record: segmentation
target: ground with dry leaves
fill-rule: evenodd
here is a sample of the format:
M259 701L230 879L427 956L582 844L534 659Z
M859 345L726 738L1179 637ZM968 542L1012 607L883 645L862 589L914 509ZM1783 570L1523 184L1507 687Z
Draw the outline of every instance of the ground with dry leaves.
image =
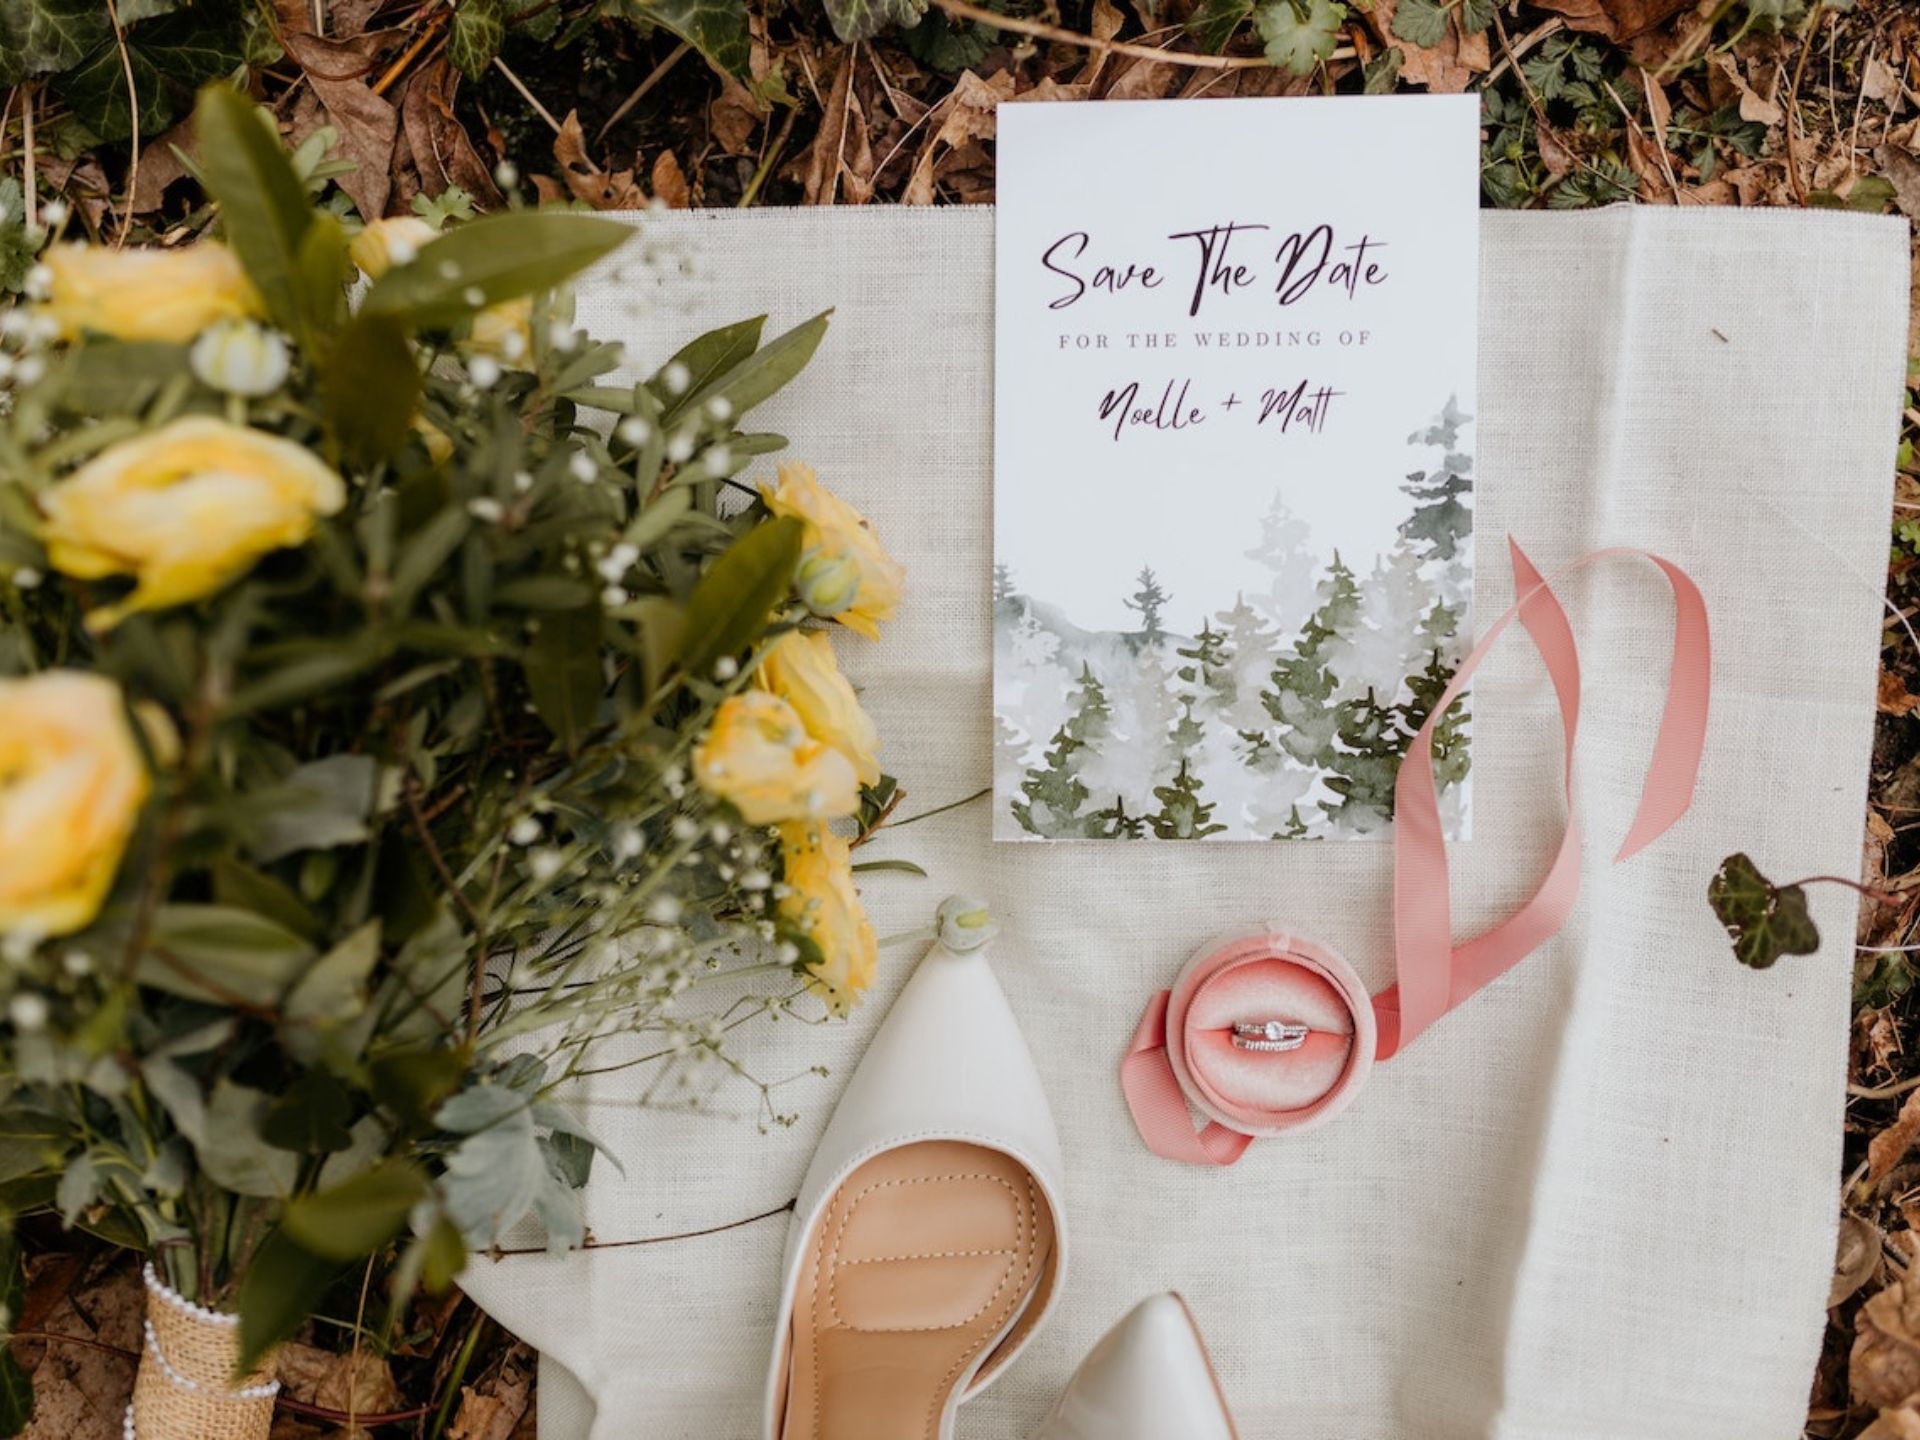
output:
M1431 47L1395 34L1400 0L1354 4L1331 58L1304 77L1268 67L1238 39L1219 58L1200 54L1181 28L1194 0L1001 0L1002 24L987 30L964 0L936 0L948 18L851 46L838 42L816 5L751 7L745 76L723 75L677 39L587 0L538 0L514 21L559 8L565 44L510 29L496 59L469 80L448 55L449 8L438 0L274 0L272 24L282 55L255 71L255 85L294 142L331 126L337 157L355 162L336 182L362 216L402 212L455 190L479 209L502 204L500 162L532 193L596 207L985 202L993 199L995 107L1009 101L1411 90L1482 92L1487 120L1483 187L1488 205L1573 207L1605 203L1836 206L1920 216L1920 8L1910 0L1862 0L1847 9L1780 0L1512 0L1477 34L1453 18ZM1846 1173L1837 1179L1843 1220L1828 1343L1810 1400L1809 1436L1920 1440L1920 996L1905 947L1920 946L1920 649L1909 615L1920 608L1920 408L1910 391L1890 541L1890 602L1863 879L1888 896L1862 911ZM358 1279L280 1362L286 1388L275 1436L375 1434L498 1440L534 1434L533 1356L457 1294L417 1303L380 1352L353 1343L366 1297ZM14 1343L41 1396L31 1436L99 1440L117 1435L138 1346L139 1285L133 1264L103 1245L30 1221L29 1291ZM173 244L208 219L181 158L193 141L182 127L131 145L63 147L59 98L23 84L0 107L0 173L69 202L78 223L98 234ZM1766 1176L1727 1176L1728 1199ZM1920 311L1909 351L1920 356Z

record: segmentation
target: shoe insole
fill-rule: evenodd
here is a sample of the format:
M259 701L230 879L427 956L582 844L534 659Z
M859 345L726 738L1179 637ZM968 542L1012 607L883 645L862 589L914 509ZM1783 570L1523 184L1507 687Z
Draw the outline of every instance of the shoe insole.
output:
M885 1152L854 1171L832 1195L808 1244L791 1318L789 1379L782 1440L936 1440L951 1395L1019 1316L1042 1276L1054 1240L1051 1214L1026 1166L999 1152L959 1142L922 1142Z

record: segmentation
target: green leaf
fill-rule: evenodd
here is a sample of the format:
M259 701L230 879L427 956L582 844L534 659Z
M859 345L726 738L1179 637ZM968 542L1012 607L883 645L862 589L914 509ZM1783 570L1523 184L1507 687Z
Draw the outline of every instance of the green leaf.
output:
M314 218L304 187L277 138L268 131L255 104L226 85L214 85L204 89L194 119L204 186L220 205L225 234L276 322L297 334L304 332L307 312L303 290L302 246Z
M1300 0L1301 9L1296 11L1295 0L1267 0L1256 9L1255 26L1265 46L1265 55L1269 62L1296 75L1307 74L1334 52L1346 14L1344 7L1331 0Z
M230 856L217 856L210 866L215 901L220 905L259 912L284 928L308 940L317 939L321 932L320 922L292 890L281 881Z
M1478 34L1487 30L1492 23L1498 6L1498 0L1461 0L1460 20L1463 30L1470 34Z
M456 227L423 246L414 260L385 272L373 285L362 303L362 314L390 315L417 327L442 327L454 324L483 307L556 287L619 246L633 233L630 226L598 217L565 211L521 211L491 215Z
M302 850L326 849L362 843L372 835L368 824L373 813L379 767L370 755L333 755L297 767L281 781L249 798L260 812L255 820L250 852L260 863L271 863Z
M766 318L763 314L705 333L686 344L646 382L647 388L664 406L664 418L670 418L684 409L689 400L727 372L747 359L758 349ZM676 399L666 380L667 374L677 366L685 372L687 379Z
M241 1352L237 1369L248 1370L275 1346L291 1338L310 1317L341 1270L341 1265L310 1252L282 1230L277 1230L262 1243L245 1271L237 1298Z
M127 31L125 56L110 34L77 64L53 80L51 89L68 105L71 117L98 142L120 141L132 135L134 112L129 97L127 70L132 69L133 92L139 99L139 128L144 138L156 136L192 107L196 90L205 83L233 74L244 62L242 25L238 7L221 0L205 0Z
M314 955L314 947L305 939L259 913L220 905L176 904L161 907L154 919L148 945L136 971L140 983L190 1000L267 1008L274 1004Z
M380 955L381 920L377 917L366 922L316 961L299 979L285 1001L284 1012L289 1021L311 1023L336 1023L350 1019L365 1007L365 983Z
M583 737L593 728L606 684L602 660L600 612L590 606L547 615L521 659L534 707L560 744L570 753L576 752Z
M887 859L859 863L852 866L853 873L890 872L905 873L924 878L928 873L925 869L916 863L900 859Z
M1821 939L1809 912L1803 885L1776 886L1768 880L1743 852L1727 857L1711 880L1708 891L1709 904L1726 929L1739 962L1756 969L1770 968L1783 954L1802 955L1816 952Z
M836 33L843 42L851 43L872 38L888 25L910 26L917 22L926 9L925 0L826 0L826 10Z
M764 632L772 608L789 592L801 548L805 526L793 517L782 517L754 526L726 549L699 580L688 601L678 664L685 673L704 676L717 659L738 653Z
M389 603L396 613L405 613L411 608L417 595L432 580L443 573L445 565L472 529L472 515L463 505L453 504L432 517L406 540L390 581Z
M1253 0L1204 0L1186 22L1187 30L1203 48L1212 53L1223 51L1235 32L1253 11Z
M262 1120L262 1137L275 1147L306 1156L329 1155L348 1150L355 1138L350 1126L354 1105L344 1086L324 1069L305 1070L286 1090L273 1099Z
M470 78L476 78L492 63L504 39L506 24L501 0L457 0L453 11L447 46L448 57L461 72Z
M952 75L979 66L994 45L999 42L1002 31L987 24L970 20L955 20L936 7L930 6L915 26L905 30L902 38L909 52L930 68Z
M743 82L749 81L750 48L747 5L741 0L628 0L624 8L629 17L659 25L696 47L713 65ZM894 3L913 3L913 0L894 0Z
M193 1146L201 1168L216 1184L236 1194L266 1198L285 1197L293 1191L303 1156L269 1143L265 1135L265 1122L275 1097L223 1077L216 1082L205 1106L203 1122L198 1135L181 1128ZM175 1111L177 1124L182 1117Z
M369 1066L372 1094L395 1116L416 1129L431 1124L434 1110L459 1084L469 1068L470 1058L463 1049L433 1045L383 1052L372 1059Z
M691 391L681 409L699 408L717 397L730 403L732 418L738 418L785 386L805 367L824 338L832 312L828 310L795 327L744 358L703 387Z
M400 1232L412 1208L426 1193L427 1179L414 1163L393 1157L341 1184L291 1200L283 1211L282 1232L309 1252L329 1261L350 1262L377 1252Z
M1400 0L1390 31L1394 36L1422 49L1430 49L1440 44L1446 36L1448 25L1448 10L1442 0Z
M99 45L112 43L112 25L105 6L96 0L8 0L0 5L0 85L13 85L33 75L70 70Z
M465 1265L466 1251L464 1240L457 1226L444 1215L437 1219L427 1235L424 1269L424 1282L428 1290L437 1293L445 1290Z
M0 1436L11 1437L23 1431L31 1418L34 1405L32 1380L13 1355L10 1345L0 1343ZM23 1313L25 1298L24 1276L20 1246L10 1220L0 1237L0 1314L6 1317L0 1324L0 1335L9 1334Z

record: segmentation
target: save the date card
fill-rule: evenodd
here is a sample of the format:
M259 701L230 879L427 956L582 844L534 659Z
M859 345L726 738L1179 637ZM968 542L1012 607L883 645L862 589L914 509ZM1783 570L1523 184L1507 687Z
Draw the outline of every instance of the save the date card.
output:
M1398 762L1456 665L1471 634L1479 155L1477 99L1466 95L1002 105L998 113L995 500L995 837L1006 839L1277 839L1368 836L1390 825ZM1469 761L1463 704L1436 735L1435 763L1450 831L1465 830Z

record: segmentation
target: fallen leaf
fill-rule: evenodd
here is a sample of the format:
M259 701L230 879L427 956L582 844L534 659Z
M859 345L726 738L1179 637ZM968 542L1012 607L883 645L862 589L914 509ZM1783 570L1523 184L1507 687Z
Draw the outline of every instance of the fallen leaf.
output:
M491 167L483 162L453 110L460 74L443 57L407 79L399 104L405 149L395 146L396 173L404 163L412 172L405 179L397 172L388 206L398 209L411 200L413 192L436 198L452 185L459 185L481 209L500 208L505 202L493 179Z
M856 46L843 50L823 110L821 122L808 152L803 183L803 203L810 205L831 204L836 200L844 168L850 116L855 106L852 82L858 51Z
M1890 103L1901 96L1901 87L1897 74L1876 54L1870 54L1865 65L1860 84L1860 95L1867 100Z
M1860 1216L1849 1214L1843 1216L1840 1223L1835 1265L1827 1303L1829 1308L1840 1305L1861 1289L1879 1269L1882 1252L1882 1234L1878 1227Z
M709 129L715 142L728 156L740 156L752 152L752 138L764 119L764 109L745 85L730 75L719 74L719 91L708 105Z
M689 182L674 152L664 148L656 158L651 170L650 185L654 196L673 209L691 208L692 200Z
M1920 1090L1909 1093L1894 1122L1871 1139L1868 1152L1869 1164L1866 1180L1869 1187L1877 1185L1904 1157L1920 1133Z
M1615 42L1630 39L1661 24L1691 4L1694 0L1534 0L1540 8L1561 16L1570 29L1597 34Z
M943 148L952 151L969 141L993 138L998 103L1014 98L1015 80L1010 72L1002 70L986 81L970 70L962 73L952 92L929 115L943 117L940 126L925 140L900 202L904 204L933 204L938 180L937 161Z
M1728 98L1737 97L1738 111L1742 119L1770 126L1781 123L1785 117L1782 109L1770 99L1763 98L1751 85L1733 56L1725 53L1715 53L1709 57L1710 81L1715 75L1725 82L1724 86L1713 86L1720 96Z
M1562 178L1571 172L1577 162L1573 153L1565 144L1551 125L1541 121L1536 126L1538 149L1543 164L1550 175L1556 180Z
M1902 1282L1895 1280L1864 1303L1856 1317L1856 1332L1849 1363L1849 1388L1855 1404L1875 1409L1898 1406L1920 1391L1920 1338L1915 1337L1920 1325L1920 1292L1910 1301Z
M376 75L385 42L379 35L355 34L343 39L313 36L306 0L276 0L280 41L307 78L306 93L318 100L318 111L309 108L288 138L294 145L324 122L338 133L338 155L355 166L336 181L368 220L384 216L391 189L391 169L400 118L393 104L373 93L368 81Z
M1877 148L1873 155L1880 171L1894 187L1897 206L1910 218L1920 221L1920 158L1904 148L1888 144Z
M577 111L569 111L554 142L553 152L560 169L560 178L573 198L600 210L628 210L645 208L648 198L632 170L604 171L588 155Z
M1434 47L1420 47L1393 34L1392 27L1400 0L1375 0L1366 17L1382 44L1400 48L1404 59L1400 74L1403 81L1426 86L1431 93L1463 93L1475 75L1489 69L1490 55L1485 33L1468 37L1464 45L1456 28L1450 24L1443 39Z
M1909 692L1903 679L1892 671L1884 669L1879 673L1877 704L1879 712L1886 715L1903 716L1911 714L1920 704L1920 699Z
M1855 1440L1920 1440L1920 1414L1909 1408L1903 1407L1897 1410L1883 1410L1875 1422L1857 1436Z
M144 146L141 150L138 180L130 202L135 213L150 213L162 205L168 188L189 173L175 153L176 148L190 155L194 153L191 116Z

